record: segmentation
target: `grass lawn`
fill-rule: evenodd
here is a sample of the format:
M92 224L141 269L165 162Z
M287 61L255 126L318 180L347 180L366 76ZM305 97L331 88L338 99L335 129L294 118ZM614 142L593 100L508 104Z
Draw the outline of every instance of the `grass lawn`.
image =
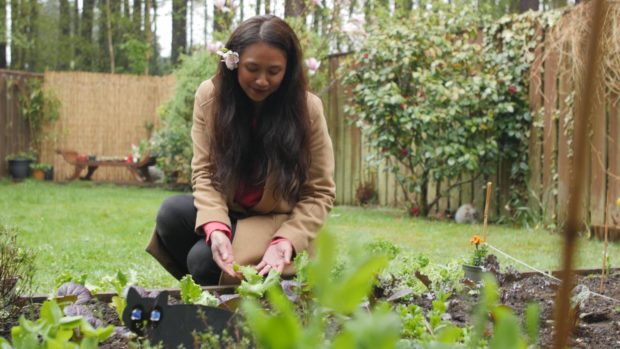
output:
M112 275L118 270L136 270L145 287L171 287L177 285L176 280L170 276L143 250L152 231L157 210L163 199L177 193L160 189L118 186L79 182L60 184L32 181L18 183L2 180L0 184L0 223L17 227L19 234L18 240L22 246L28 246L36 251L36 268L35 281L38 293L47 293L52 290L55 278L65 271L74 275L87 274L89 282L95 284L105 275ZM376 208L335 207L324 228L337 235L341 244L345 245L382 237L397 244L407 251L426 254L434 263L444 263L467 255L472 250L468 241L472 234L481 232L481 225L459 225L447 222L436 222L404 216L400 210ZM529 230L500 226L489 226L489 243L540 269L557 269L559 265L561 244L560 236L541 230ZM579 268L595 268L601 265L603 244L597 241L581 239L578 263ZM620 265L620 244L611 244L609 252L613 268ZM509 262L500 257L502 264Z

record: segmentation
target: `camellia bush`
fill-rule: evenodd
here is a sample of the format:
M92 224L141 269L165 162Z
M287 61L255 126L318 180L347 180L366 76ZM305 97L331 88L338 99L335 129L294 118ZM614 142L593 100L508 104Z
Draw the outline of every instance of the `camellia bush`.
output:
M487 172L493 170L488 164L497 157L497 142L493 136L496 130L495 111L499 93L496 78L485 67L482 46L475 42L479 26L484 24L472 9L449 7L432 11L414 12L400 23L380 24L368 31L372 33L351 63L345 82L354 86L350 105L346 110L354 117L378 153L377 159L392 158L390 168L397 177L411 201L420 206L421 214L426 215L434 203L429 200L428 190L431 179L437 182L456 177L460 174Z
M427 215L435 203L460 183L459 178L467 178L472 181L481 176L488 176L496 170L497 162L508 158L512 163L512 177L522 185L527 174L527 141L532 120L528 109L527 96L528 73L536 41L532 27L533 21L519 27L512 39L501 35L509 20L502 19L504 25L493 23L470 7L456 4L423 11L413 11L409 17L387 23L379 21L368 30L371 34L345 67L344 80L353 90L346 110L354 119L376 151L372 158L378 161L389 159L387 168L395 174L408 198L411 205L419 207L421 215ZM430 201L429 191L430 182L455 184L447 185ZM524 199L525 195L516 195L515 200Z

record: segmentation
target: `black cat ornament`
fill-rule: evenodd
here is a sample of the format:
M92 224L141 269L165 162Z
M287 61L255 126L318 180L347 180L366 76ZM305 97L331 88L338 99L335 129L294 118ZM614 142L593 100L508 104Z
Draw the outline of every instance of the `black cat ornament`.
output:
M200 305L186 304L168 305L168 292L162 291L156 298L143 297L132 287L127 292L127 304L123 314L123 319L125 326L138 335L149 339L152 344L162 343L165 348L177 348L182 345L187 349L194 348L194 340L192 332L203 332L208 329L214 334L220 335L225 329L229 335L234 337L236 328L234 313L223 309Z

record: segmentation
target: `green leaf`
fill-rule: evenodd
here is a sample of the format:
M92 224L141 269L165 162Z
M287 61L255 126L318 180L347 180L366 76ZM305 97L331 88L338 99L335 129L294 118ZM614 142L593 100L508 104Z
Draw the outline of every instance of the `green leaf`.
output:
M529 342L532 345L537 345L538 341L539 333L540 311L540 307L536 304L532 303L527 306L525 313L527 334L528 334Z
M181 298L184 304L192 304L196 302L200 298L202 291L199 285L198 285L193 281L192 276L188 274L183 277L180 281L180 292Z
M58 305L54 300L46 300L43 304L41 308L40 314L40 318L50 324L58 325L60 322L60 320L63 316L62 311Z

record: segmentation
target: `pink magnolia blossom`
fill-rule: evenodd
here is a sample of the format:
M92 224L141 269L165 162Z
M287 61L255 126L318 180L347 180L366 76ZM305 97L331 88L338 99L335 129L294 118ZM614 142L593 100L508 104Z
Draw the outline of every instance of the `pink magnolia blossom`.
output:
M321 62L316 59L317 58L312 57L310 58L305 60L306 66L307 64L308 70L310 75L314 75L318 70L320 66Z
M223 12L229 12L230 10L230 8L226 6L226 0L215 0L214 2L214 6L218 9Z

